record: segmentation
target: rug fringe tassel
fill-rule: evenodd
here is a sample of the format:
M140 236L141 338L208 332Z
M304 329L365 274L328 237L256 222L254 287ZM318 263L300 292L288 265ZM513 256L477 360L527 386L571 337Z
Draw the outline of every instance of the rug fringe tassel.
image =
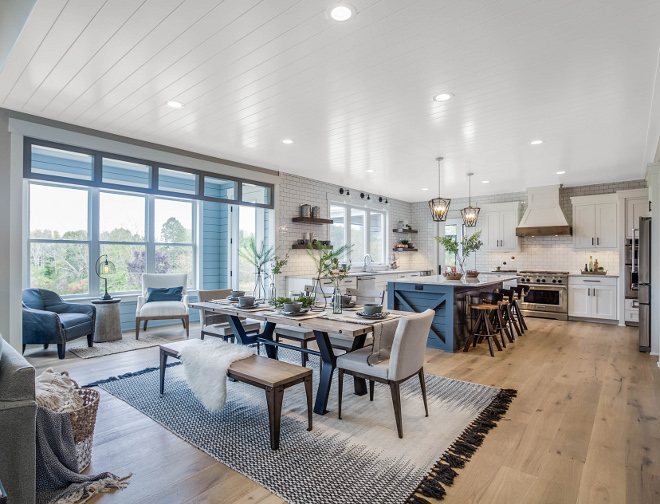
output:
M107 383L130 377L137 376L160 369L160 367L149 367L142 370L134 372L131 372L101 380L96 381L82 386L81 388L89 388L93 387ZM181 362L174 362L166 365L168 368L182 364Z
M517 391L512 389L501 389L489 405L481 413L463 432L442 456L408 499L405 504L431 504L421 496L442 500L447 493L443 485L451 486L458 473L453 469L462 469L476 451L483 443L486 434L496 426L498 421L502 419L512 401L517 396Z

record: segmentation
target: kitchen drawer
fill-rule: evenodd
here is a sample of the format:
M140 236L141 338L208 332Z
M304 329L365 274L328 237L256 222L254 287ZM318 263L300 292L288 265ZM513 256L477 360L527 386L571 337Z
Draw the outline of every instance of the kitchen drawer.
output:
M618 278L614 277L603 277L584 275L584 277L569 277L569 285L582 285L594 287L601 286L616 286Z
M624 314L624 318L625 322L639 322L639 311L638 309L635 309L631 310L625 310Z
M625 299L624 304L624 309L628 311L629 310L633 310L638 311L639 306L638 299Z

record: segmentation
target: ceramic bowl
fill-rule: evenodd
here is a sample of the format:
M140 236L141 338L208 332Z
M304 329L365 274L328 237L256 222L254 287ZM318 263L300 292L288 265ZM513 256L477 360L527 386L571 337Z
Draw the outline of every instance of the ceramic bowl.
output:
M382 304L378 303L364 303L363 308L363 312L367 315L374 315L379 314L381 313L383 308Z
M283 303L283 308L285 312L292 313L297 313L301 311L302 309L302 303L300 302L287 302Z
M342 300L342 304L344 307L352 305L351 304L352 300L352 296L348 295L343 295L341 296Z
M231 292L231 297L236 298L242 297L245 296L245 291L233 290Z
M252 296L240 296L238 300L240 308L241 307L248 307L253 306L255 302L255 298Z

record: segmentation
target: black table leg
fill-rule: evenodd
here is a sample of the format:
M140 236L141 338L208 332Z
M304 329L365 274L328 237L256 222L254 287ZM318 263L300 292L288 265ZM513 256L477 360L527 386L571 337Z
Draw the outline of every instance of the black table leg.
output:
M336 361L327 332L314 330L315 337L321 357L320 379L314 409L315 414L323 415L328 412L327 405L330 391L333 372L336 366Z
M259 334L247 335L244 329L241 321L238 316L229 316L228 321L233 333L236 337L239 344L247 345L259 343L257 339L262 338L270 341L274 341L274 331L276 324L272 322L267 322L264 331ZM269 358L277 359L277 346L273 345L266 345L266 351Z
M167 360L168 356L161 348L160 353L160 395L162 396L164 393L164 387L165 373L167 365Z
M267 322L264 331L260 334L256 336L270 341L275 341L274 335L274 331L276 324L272 322ZM274 345L266 344L265 345L266 352L268 357L274 359L278 359L278 346Z
M367 395L367 387L366 380L362 378L353 377L354 383L354 394L360 396ZM363 348L366 340L366 334L354 337L352 346L351 351L354 351L358 349Z

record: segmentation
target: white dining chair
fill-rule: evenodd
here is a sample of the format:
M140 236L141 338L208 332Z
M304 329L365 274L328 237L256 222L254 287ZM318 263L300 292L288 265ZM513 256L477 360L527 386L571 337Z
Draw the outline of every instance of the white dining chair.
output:
M342 392L344 374L368 380L370 387L370 400L373 401L374 391L374 382L388 384L390 388L399 438L403 437L400 389L401 383L417 375L419 378L426 415L428 418L428 409L423 368L426 345L429 333L435 312L429 309L420 314L411 314L400 319L394 337L390 353L390 358L372 366L367 361L374 347L366 347L342 355L337 358L338 377L338 418L341 419Z

